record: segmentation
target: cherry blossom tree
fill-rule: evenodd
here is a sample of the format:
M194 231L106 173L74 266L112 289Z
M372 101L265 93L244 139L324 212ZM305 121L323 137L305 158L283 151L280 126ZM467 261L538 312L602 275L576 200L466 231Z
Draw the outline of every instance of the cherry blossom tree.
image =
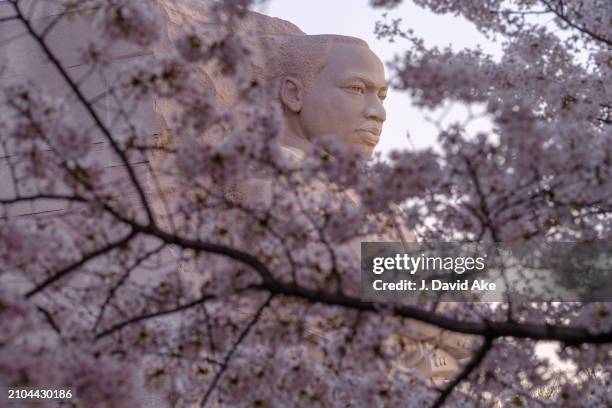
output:
M604 0L412 0L433 13L460 15L504 47L499 62L480 51L431 48L399 20L377 23L378 35L405 42L408 50L390 63L390 85L410 94L415 105L431 111L453 102L482 109L493 130L472 135L465 129L474 116L439 128L439 149L399 151L367 161L332 137L320 137L301 162L281 153L281 110L268 90L251 79L248 41L233 29L252 0L227 0L212 7L211 16L223 28L213 40L192 33L177 40L165 58L133 63L114 73L111 69L118 43L149 52L165 36L155 1L62 1L62 11L42 23L31 16L36 2L0 1L0 24L18 27L17 35L35 45L68 94L57 98L46 81L9 81L3 70L0 117L2 174L11 186L0 195L0 384L10 387L73 388L75 406L144 407L153 398L164 406L569 406L603 407L611 405L612 312L608 303L457 303L445 308L430 302L414 305L366 301L362 299L360 263L346 248L370 236L390 234L388 220L401 210L400 220L418 241L500 243L608 240L612 229L612 139L610 111L612 104L612 3ZM406 340L421 325L433 326L441 336L468 338L469 356L452 378L434 383L401 366L411 355ZM77 72L63 61L67 50L51 46L49 39L60 24L79 18L99 33L76 50L83 69ZM237 89L237 102L221 112L198 84L202 65L215 62L219 74ZM138 110L155 99L181 106L156 136L137 120ZM253 175L274 181L268 203L243 201L236 186ZM559 342L559 355L573 368L564 373L534 351L540 341ZM87 81L95 77L106 85L101 95L88 92ZM370 1L373 7L392 8L402 0ZM26 217L41 206L54 209Z

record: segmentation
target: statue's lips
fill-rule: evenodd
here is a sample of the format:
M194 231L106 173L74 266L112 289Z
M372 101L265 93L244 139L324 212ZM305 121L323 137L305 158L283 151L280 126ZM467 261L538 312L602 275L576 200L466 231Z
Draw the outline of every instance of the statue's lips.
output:
M366 129L360 128L362 129L357 129L363 142L366 144L373 146L377 145L380 139L380 130L378 129Z

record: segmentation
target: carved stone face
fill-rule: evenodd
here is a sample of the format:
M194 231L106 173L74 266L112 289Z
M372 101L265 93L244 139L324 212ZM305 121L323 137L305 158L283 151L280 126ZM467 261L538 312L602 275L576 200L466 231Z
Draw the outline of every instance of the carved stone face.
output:
M383 123L387 116L382 102L386 96L387 88L383 64L377 56L365 46L348 43L334 43L329 51L326 64L312 84L305 91L301 111L298 116L303 135L312 142L317 136L333 134L348 145L357 149L370 157L380 138Z

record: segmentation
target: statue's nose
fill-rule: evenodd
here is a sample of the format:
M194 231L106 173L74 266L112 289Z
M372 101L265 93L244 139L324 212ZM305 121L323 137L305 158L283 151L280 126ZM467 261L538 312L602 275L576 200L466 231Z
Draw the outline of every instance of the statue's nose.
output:
M380 99L375 95L370 96L372 97L367 98L367 104L365 108L365 115L368 119L372 119L382 123L386 120L386 111Z

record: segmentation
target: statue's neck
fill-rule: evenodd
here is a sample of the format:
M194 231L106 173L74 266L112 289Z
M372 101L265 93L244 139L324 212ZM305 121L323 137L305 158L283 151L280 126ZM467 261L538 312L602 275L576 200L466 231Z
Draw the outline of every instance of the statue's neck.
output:
M281 139L281 143L286 146L294 148L302 151L305 153L311 149L312 145L309 141L304 138L297 136L289 134L284 134Z
M285 125L281 139L282 144L302 151L305 153L309 151L312 147L312 143L307 139L299 125L294 121L289 120L285 122Z

